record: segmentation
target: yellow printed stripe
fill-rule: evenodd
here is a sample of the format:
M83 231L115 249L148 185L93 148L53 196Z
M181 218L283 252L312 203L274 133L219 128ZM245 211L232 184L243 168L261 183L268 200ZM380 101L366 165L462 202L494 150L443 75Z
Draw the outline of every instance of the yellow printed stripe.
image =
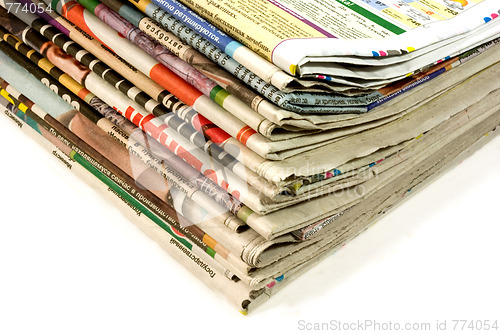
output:
M52 63L45 58L44 58L40 60L37 65L45 71L49 73L50 73L50 70L55 67ZM30 54L36 51L32 50L31 50Z
M82 89L84 89L84 87L68 75L66 74L64 74L59 77L58 81L65 86L71 91L76 94Z
M14 102L11 98L8 92L6 91L2 88L1 90L0 88L0 95L1 95L7 100L11 103L14 104Z
M1 95L14 105L16 104L14 100L13 100L8 92L2 88L1 90L0 88L0 95ZM19 101L18 109L22 111L24 113L26 113L28 109L28 107Z
M136 6L140 11L145 12L146 8L151 2L152 1L146 0L141 0L137 1L133 1L132 4Z
M221 90L217 92L215 96L215 100L214 101L219 105L223 107L224 100L230 95L226 90L222 89Z

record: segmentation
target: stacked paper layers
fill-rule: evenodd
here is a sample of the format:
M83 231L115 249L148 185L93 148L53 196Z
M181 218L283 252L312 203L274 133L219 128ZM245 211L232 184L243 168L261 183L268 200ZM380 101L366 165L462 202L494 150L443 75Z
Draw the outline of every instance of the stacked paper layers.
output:
M376 1L360 0L323 2L265 1L206 1L134 0L28 1L0 1L0 102L7 116L18 121L24 131L56 154L69 168L114 198L126 202L135 221L182 263L244 313L255 308L303 272L367 228L375 220L456 161L459 155L500 124L500 20L500 4L493 0Z

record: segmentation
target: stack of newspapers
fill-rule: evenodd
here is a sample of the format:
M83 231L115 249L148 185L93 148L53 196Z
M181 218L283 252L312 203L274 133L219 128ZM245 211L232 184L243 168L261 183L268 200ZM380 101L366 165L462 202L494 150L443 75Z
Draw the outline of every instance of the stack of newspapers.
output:
M300 275L360 233L388 211L456 162L460 155L500 125L500 2L496 0L153 0L0 0L0 104L4 113L72 170L114 201L125 202L127 215L171 254L210 287L224 295L242 314L251 311Z

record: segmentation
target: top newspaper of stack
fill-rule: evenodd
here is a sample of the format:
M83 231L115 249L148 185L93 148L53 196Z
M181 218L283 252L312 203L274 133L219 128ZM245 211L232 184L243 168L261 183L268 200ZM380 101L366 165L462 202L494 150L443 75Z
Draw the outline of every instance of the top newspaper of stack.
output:
M364 81L372 84L376 80L398 79L490 40L500 32L497 18L500 12L500 1L493 0L302 0L179 0L192 10L173 0L152 0L160 6L166 8L178 18L265 80L282 89L290 84L290 75L320 82L335 82L336 77L350 78L357 82ZM289 74L276 71L276 66Z

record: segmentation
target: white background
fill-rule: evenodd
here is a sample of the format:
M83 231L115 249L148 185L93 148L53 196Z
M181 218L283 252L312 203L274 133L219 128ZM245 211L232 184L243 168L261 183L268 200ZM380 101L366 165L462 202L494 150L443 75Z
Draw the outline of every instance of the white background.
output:
M453 327L452 319L481 320L497 320L500 327L500 220L499 216L500 162L500 136L495 138L475 154L416 194L353 241L295 281L249 316L240 315L228 303L181 266L91 188L71 173L65 166L28 137L10 120L0 114L0 139L3 143L1 160L0 285L0 333L10 334L21 333L173 333L173 330L244 333L301 332L298 328L317 322L371 320L379 322L431 323L434 334L437 321L447 321L448 333ZM339 334L348 331L330 330Z

